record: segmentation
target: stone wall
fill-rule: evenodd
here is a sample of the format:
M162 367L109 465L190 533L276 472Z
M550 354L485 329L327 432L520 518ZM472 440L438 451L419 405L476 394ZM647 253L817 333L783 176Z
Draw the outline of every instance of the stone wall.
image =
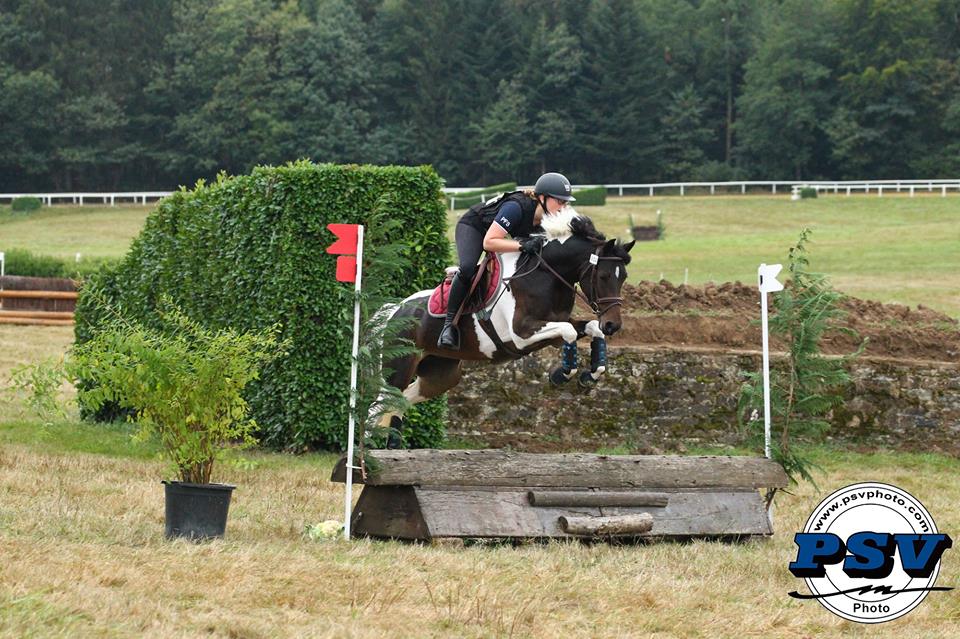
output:
M574 381L559 389L551 387L546 376L558 363L558 352L551 348L505 366L476 366L466 369L464 379L449 395L448 435L477 444L531 450L579 449L626 445L641 452L681 451L691 445L743 445L747 438L737 427L736 406L744 372L760 370L760 353L747 351L671 350L623 347L610 349L609 371L592 391L583 391ZM851 366L852 384L844 390L845 404L832 413L830 438L881 448L937 450L960 455L960 364L860 358Z

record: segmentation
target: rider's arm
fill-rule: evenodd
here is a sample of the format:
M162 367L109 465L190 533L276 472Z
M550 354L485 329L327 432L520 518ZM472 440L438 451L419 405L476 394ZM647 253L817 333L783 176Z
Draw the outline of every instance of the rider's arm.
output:
M519 251L519 243L515 240L509 238L507 231L494 222L489 228L483 240L483 250L493 252L514 252Z
M519 205L514 202L506 202L501 208L485 235L483 242L483 249L492 252L514 252L519 251L519 243L514 240L508 238L510 230L518 225L522 218L522 212Z

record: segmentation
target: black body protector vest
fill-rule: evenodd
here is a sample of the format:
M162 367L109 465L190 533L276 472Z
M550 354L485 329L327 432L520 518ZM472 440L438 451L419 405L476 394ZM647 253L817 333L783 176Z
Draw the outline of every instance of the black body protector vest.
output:
M460 222L467 224L484 233L489 229L501 208L506 202L513 201L519 204L522 212L522 219L517 227L508 231L511 238L526 237L535 231L541 228L533 223L538 203L520 190L495 197L485 203L479 203L470 207L466 213L461 217Z

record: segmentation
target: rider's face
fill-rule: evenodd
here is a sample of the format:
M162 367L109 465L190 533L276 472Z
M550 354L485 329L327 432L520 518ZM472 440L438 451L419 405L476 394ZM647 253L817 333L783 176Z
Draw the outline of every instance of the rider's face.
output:
M547 196L546 200L547 212L550 214L554 214L557 212L567 204L567 202L558 199L551 196Z

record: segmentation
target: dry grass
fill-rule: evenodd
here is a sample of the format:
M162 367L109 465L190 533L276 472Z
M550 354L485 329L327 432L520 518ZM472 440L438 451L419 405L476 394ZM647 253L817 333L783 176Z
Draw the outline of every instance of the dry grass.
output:
M9 636L271 637L276 636L351 637L561 637L796 637L800 636L941 637L960 635L960 602L955 593L932 593L920 608L901 620L874 628L840 620L813 602L793 601L786 593L803 585L786 570L795 550L791 539L819 498L808 485L778 501L777 534L770 540L740 544L709 542L614 547L568 543L451 547L365 541L310 542L301 533L306 524L340 516L342 488L327 481L334 457L258 455L259 468L247 470L224 468L219 479L237 484L226 540L198 545L163 540L162 468L156 461L68 452L46 452L29 445L9 444L0 451L0 546L5 556L0 581L0 635ZM935 457L851 454L826 460L828 471L820 482L825 490L865 479L892 482L916 494L934 514L942 531L955 532L960 524L955 462ZM947 552L938 585L956 585L958 565Z

